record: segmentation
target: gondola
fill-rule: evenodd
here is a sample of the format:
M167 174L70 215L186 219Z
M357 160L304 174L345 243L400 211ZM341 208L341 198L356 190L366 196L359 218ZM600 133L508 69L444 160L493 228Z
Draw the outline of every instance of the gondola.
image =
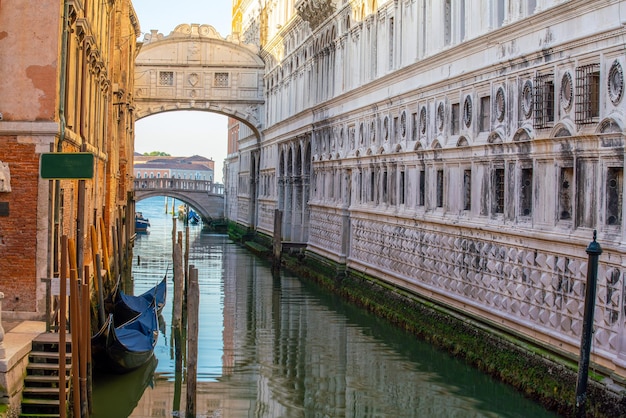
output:
M146 310L131 320L116 327L113 313L109 315L106 322L96 335L92 336L92 353L94 365L99 369L119 373L125 373L137 369L148 361L152 356L158 337L158 321L156 305L152 303Z
M145 311L154 301L156 307L157 313L161 312L166 301L167 279L167 270L162 280L154 287L140 295L136 296L125 294L122 289L118 287L111 297L108 304L108 312L114 314L115 322L119 324L126 323L135 317L140 313Z

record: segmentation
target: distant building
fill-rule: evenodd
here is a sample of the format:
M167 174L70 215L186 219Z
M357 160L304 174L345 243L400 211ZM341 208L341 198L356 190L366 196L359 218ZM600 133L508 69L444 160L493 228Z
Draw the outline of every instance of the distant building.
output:
M214 181L214 161L205 157L195 155L191 157L161 156L148 156L135 154L134 161L134 174L135 178L174 178L185 179Z

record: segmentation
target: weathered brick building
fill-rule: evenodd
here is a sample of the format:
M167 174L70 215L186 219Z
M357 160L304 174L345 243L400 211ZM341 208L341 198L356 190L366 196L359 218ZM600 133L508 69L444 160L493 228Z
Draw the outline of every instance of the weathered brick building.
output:
M0 4L0 147L0 177L4 178L0 191L0 291L4 292L3 313L5 317L42 317L45 287L41 279L58 275L60 237L64 235L74 239L79 249L78 259L88 264L91 260L90 227L103 221L106 232L126 215L129 193L132 189L133 121L132 83L139 25L130 0L85 1L67 0L37 2L35 8L31 0L10 0ZM94 155L94 177L83 181L72 179L58 180L40 179L40 155L50 152L86 152Z

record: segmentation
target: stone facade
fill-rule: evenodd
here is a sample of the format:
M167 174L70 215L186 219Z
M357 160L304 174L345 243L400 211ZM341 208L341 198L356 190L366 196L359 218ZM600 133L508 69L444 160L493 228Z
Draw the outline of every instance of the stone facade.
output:
M92 261L88 228L102 220L108 231L119 220L133 186L132 156L134 149L132 103L133 64L139 27L130 0L86 2L72 0L39 2L35 9L29 0L15 0L2 3L0 11L0 88L0 158L4 176L10 180L10 187L0 188L0 290L4 293L3 314L5 318L44 318L45 288L40 279L59 275L59 241L62 234L74 239L79 250L78 261L88 264ZM95 156L94 177L89 180L47 180L39 176L41 154L47 152L89 152Z
M274 209L283 209L283 239L308 243L308 251L381 279L575 359L580 342L587 271L587 248L595 229L603 251L599 266L592 361L616 377L626 378L626 325L624 291L624 134L626 115L623 38L626 32L619 16L626 14L626 1L528 0L516 2L483 0L449 1L420 0L368 1L301 0L264 2L234 2L234 25L244 42L257 43L266 64L264 121L258 136L241 124L237 153L228 156L225 177L228 218L272 236Z

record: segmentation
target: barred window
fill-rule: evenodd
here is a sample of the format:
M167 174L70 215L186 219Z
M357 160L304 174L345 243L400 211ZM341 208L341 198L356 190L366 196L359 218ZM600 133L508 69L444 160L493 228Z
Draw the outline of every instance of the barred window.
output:
M214 74L214 87L229 87L229 73L218 72Z
M481 110L480 108L480 115L479 128L481 132L485 132L490 130L490 113L491 107L490 100L490 96L480 97Z
M436 205L438 207L443 207L444 193L444 185L443 170L437 170L436 175L437 186Z
M530 216L532 213L532 194L533 172L532 168L525 168L521 170L520 193L520 214L523 216Z
M494 196L493 205L493 209L495 213L504 213L504 197L505 187L504 168L496 168L493 173L493 198Z
M464 170L463 188L464 210L471 210L471 169Z
M424 206L425 204L425 189L426 185L425 180L425 170L420 170L419 179L419 192L418 205L420 206Z
M621 225L622 198L623 171L622 167L610 167L607 172L606 189L606 225Z
M573 172L573 167L562 167L560 173L559 196L559 219L564 220L568 220L572 218L573 184L574 175Z
M399 204L404 205L405 203L405 197L406 193L405 188L405 171L400 171L399 187L400 195Z
M599 116L600 100L600 64L591 64L584 66L578 67L576 71L576 106L575 115L576 123L581 124L589 124L597 121Z
M537 75L534 82L535 91L534 89L534 128L544 128L551 127L554 121L554 74Z
M164 86L173 86L174 84L174 73L170 71L161 71L163 72L159 72L159 85Z
M383 171L382 184L382 202L387 204L388 200L388 175L387 171Z
M459 118L460 104L456 103L451 105L451 134L454 135L458 135L459 133Z

